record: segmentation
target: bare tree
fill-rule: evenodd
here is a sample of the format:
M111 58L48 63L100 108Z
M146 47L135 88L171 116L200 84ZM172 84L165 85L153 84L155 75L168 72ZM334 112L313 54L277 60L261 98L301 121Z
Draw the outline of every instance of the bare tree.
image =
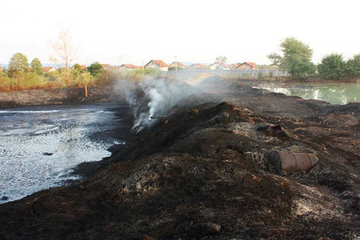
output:
M216 62L223 64L227 62L227 60L228 60L226 56L220 56L216 57Z
M64 29L59 32L59 33L58 37L54 40L50 40L50 44L51 44L55 52L56 56L50 57L50 61L55 63L57 64L61 64L65 66L65 74L67 82L69 80L69 76L70 66L73 61L75 58L78 52L78 46L75 46L72 40L72 36L69 30L68 29Z

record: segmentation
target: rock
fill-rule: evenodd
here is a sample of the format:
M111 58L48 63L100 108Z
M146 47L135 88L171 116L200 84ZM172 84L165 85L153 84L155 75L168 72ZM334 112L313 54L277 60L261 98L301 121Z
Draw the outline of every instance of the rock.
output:
M221 230L221 226L218 224L211 222L207 222L202 225L202 233L206 235L214 235L220 232Z
M3 201L5 201L9 199L9 197L5 196L4 196L0 199Z

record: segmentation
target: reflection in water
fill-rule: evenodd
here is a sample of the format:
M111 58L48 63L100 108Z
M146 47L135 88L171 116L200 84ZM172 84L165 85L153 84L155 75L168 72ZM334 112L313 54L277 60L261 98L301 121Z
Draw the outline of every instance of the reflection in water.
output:
M117 141L104 133L113 128L114 118L113 112L106 110L107 106L75 106L70 107L62 106L38 108L21 108L10 110L0 110L0 199L5 196L11 201L24 197L31 193L59 185L65 180L76 179L71 174L72 168L82 162L91 161L98 161L111 154L106 150ZM0 203L7 202L0 200Z
M360 83L305 83L301 84L297 83L281 83L267 82L257 84L255 83L254 87L265 89L275 92L282 93L288 95L301 97L305 99L310 99L321 100L329 102L332 104L346 104L350 102L360 102Z

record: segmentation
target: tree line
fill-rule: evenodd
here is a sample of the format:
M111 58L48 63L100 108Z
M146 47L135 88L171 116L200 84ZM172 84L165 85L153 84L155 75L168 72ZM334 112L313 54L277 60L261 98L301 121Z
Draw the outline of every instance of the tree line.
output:
M293 37L289 37L280 43L280 53L273 52L267 56L272 63L272 65L279 67L279 69L286 71L293 77L303 79L316 76L318 75L325 79L332 80L342 80L346 77L354 78L355 77L360 77L360 54L354 55L352 59L345 60L342 54L334 53L324 56L321 61L317 66L311 61L313 54L313 50L306 44Z
M90 86L95 85L101 85L108 80L106 74L107 74L100 63L96 62L93 63L85 69L78 63L59 68L55 71L51 72L45 72L40 59L34 58L29 65L27 56L19 52L14 54L10 60L7 71L0 72L0 91L8 91L29 89L42 88L52 88L75 87L80 87L86 84Z
M17 73L30 72L35 73L39 75L41 75L44 73L41 61L37 58L34 58L31 62L31 64L28 63L28 59L27 56L21 53L15 53L11 59L10 60L7 72L8 72L10 77ZM89 66L85 69L93 76L97 76L102 73L103 67L100 63L96 62L94 62ZM70 71L71 69L71 75L76 76L84 72L81 65L77 63L70 68L69 66L65 66L64 68L60 68L57 70L62 71Z

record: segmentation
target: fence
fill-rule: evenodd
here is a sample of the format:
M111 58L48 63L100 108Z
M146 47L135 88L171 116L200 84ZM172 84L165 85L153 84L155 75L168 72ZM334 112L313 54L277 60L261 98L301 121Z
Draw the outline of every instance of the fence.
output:
M273 77L280 77L287 76L287 71L282 71L275 69L247 69L225 70L211 70L205 69L207 70L184 70L172 71L162 72L161 75L164 76L170 76L179 79L184 79L192 77L199 75L203 75L218 76L241 77L248 78Z

